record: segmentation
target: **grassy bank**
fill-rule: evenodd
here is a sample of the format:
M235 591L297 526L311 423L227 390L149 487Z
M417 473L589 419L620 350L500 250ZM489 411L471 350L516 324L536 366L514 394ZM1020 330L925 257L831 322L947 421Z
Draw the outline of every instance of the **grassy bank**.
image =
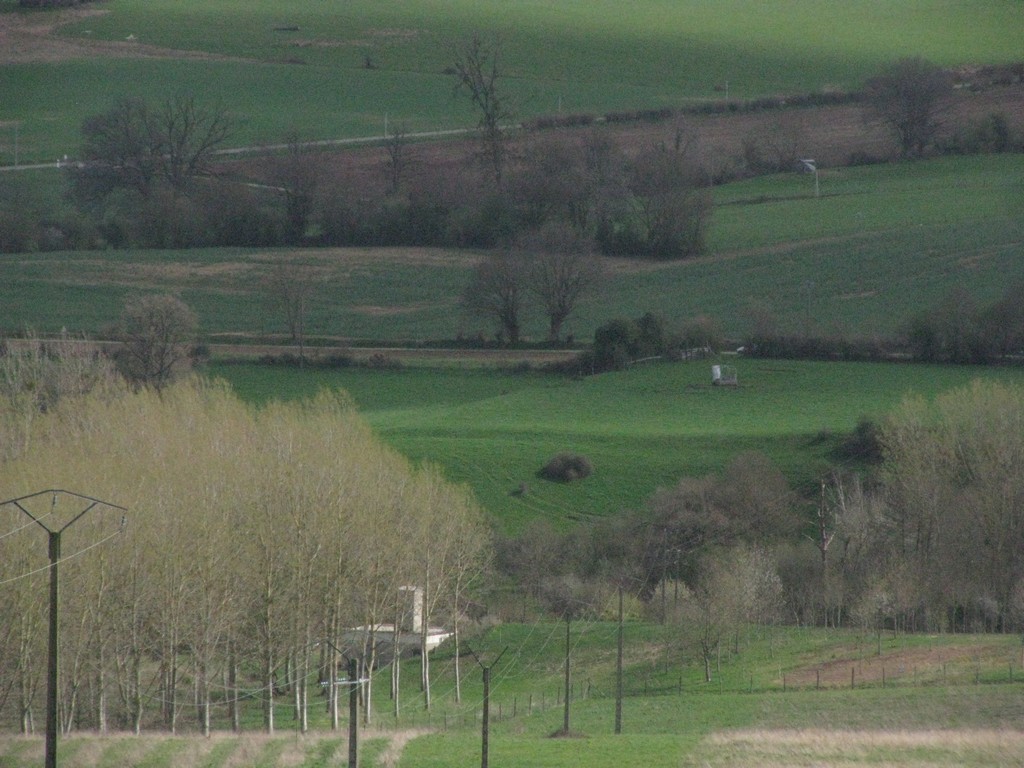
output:
M729 359L738 368L739 388L712 387L709 361L651 365L580 380L540 374L446 368L305 370L248 365L212 365L209 374L227 379L243 398L254 401L311 396L320 387L343 388L352 395L362 414L387 441L410 458L439 464L451 480L468 484L501 527L516 531L531 520L544 519L558 526L639 506L657 487L673 485L681 476L697 476L717 471L742 451L759 450L769 455L798 488L815 488L819 477L837 460L829 454L862 416L880 419L907 394L932 395L965 384L977 377L1023 382L1024 370L900 364L806 363ZM587 455L596 467L592 477L567 485L539 479L535 474L552 455L567 450Z

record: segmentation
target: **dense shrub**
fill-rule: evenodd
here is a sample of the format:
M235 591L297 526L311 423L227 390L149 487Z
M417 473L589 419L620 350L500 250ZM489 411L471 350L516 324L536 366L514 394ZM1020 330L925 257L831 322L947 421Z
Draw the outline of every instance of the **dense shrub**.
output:
M1009 152L1020 148L1022 140L1013 136L1006 115L1002 113L992 113L959 131L938 145L938 151L947 154L987 154Z
M984 363L991 357L991 350L981 326L979 311L972 297L965 290L954 290L935 306L919 314L910 321L907 333L907 340L916 359L926 362Z
M636 320L616 318L595 329L592 363L593 373L621 369L636 361L670 355L681 348L681 337L669 328L665 318L653 313L647 313Z
M919 314L911 320L906 331L906 340L915 358L921 361L983 364L1020 355L1024 352L1024 283L1017 283L1010 286L1002 298L989 306L979 307L966 291L954 290L935 306Z
M877 339L851 339L843 337L822 337L799 335L786 335L770 333L762 333L751 337L744 346L744 354L754 357L776 359L830 360L859 361L881 360L890 358L896 350Z
M880 426L868 416L861 416L858 421L853 432L842 440L832 453L833 457L841 462L855 461L873 464L881 463L883 456Z
M562 452L550 459L538 472L539 476L548 480L566 483L585 478L589 476L593 470L592 462L585 456L569 452Z

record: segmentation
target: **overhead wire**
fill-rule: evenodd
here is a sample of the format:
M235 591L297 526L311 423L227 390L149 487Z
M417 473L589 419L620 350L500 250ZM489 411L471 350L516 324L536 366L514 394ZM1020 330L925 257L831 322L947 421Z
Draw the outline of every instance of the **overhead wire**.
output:
M92 549L99 546L122 533L122 528L99 540L67 556L59 558L56 562L47 564L31 571L0 581L0 586L20 580L48 570L55 566L78 557Z

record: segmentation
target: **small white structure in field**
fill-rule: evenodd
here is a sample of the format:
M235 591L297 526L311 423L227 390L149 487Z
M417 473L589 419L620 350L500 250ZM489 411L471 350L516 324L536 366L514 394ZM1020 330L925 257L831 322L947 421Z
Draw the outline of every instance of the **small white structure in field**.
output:
M738 386L738 381L737 374L734 366L728 365L712 365L712 384L716 386Z
M396 650L400 653L409 652L418 653L424 650L429 653L454 633L441 628L423 626L423 590L415 586L399 587L399 621L397 626L391 623L382 623L351 628L345 631L341 638L345 647L353 649L367 648L371 645L386 653Z

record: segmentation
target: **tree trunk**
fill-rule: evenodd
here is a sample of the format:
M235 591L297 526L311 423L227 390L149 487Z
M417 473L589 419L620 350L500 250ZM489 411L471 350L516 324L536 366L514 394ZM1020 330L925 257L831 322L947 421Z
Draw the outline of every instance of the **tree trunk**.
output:
M263 711L265 732L269 735L273 735L274 731L274 691L275 687L274 672L274 658L268 642L268 646L264 655L264 695L263 699L264 703Z
M453 626L454 656L455 692L455 704L461 704L461 676L460 653L460 639L457 602L456 600L456 609L454 613Z
M228 673L227 687L229 699L229 714L232 725L232 731L235 733L241 733L241 716L237 680L238 664L235 645L232 641L230 645L228 665Z

